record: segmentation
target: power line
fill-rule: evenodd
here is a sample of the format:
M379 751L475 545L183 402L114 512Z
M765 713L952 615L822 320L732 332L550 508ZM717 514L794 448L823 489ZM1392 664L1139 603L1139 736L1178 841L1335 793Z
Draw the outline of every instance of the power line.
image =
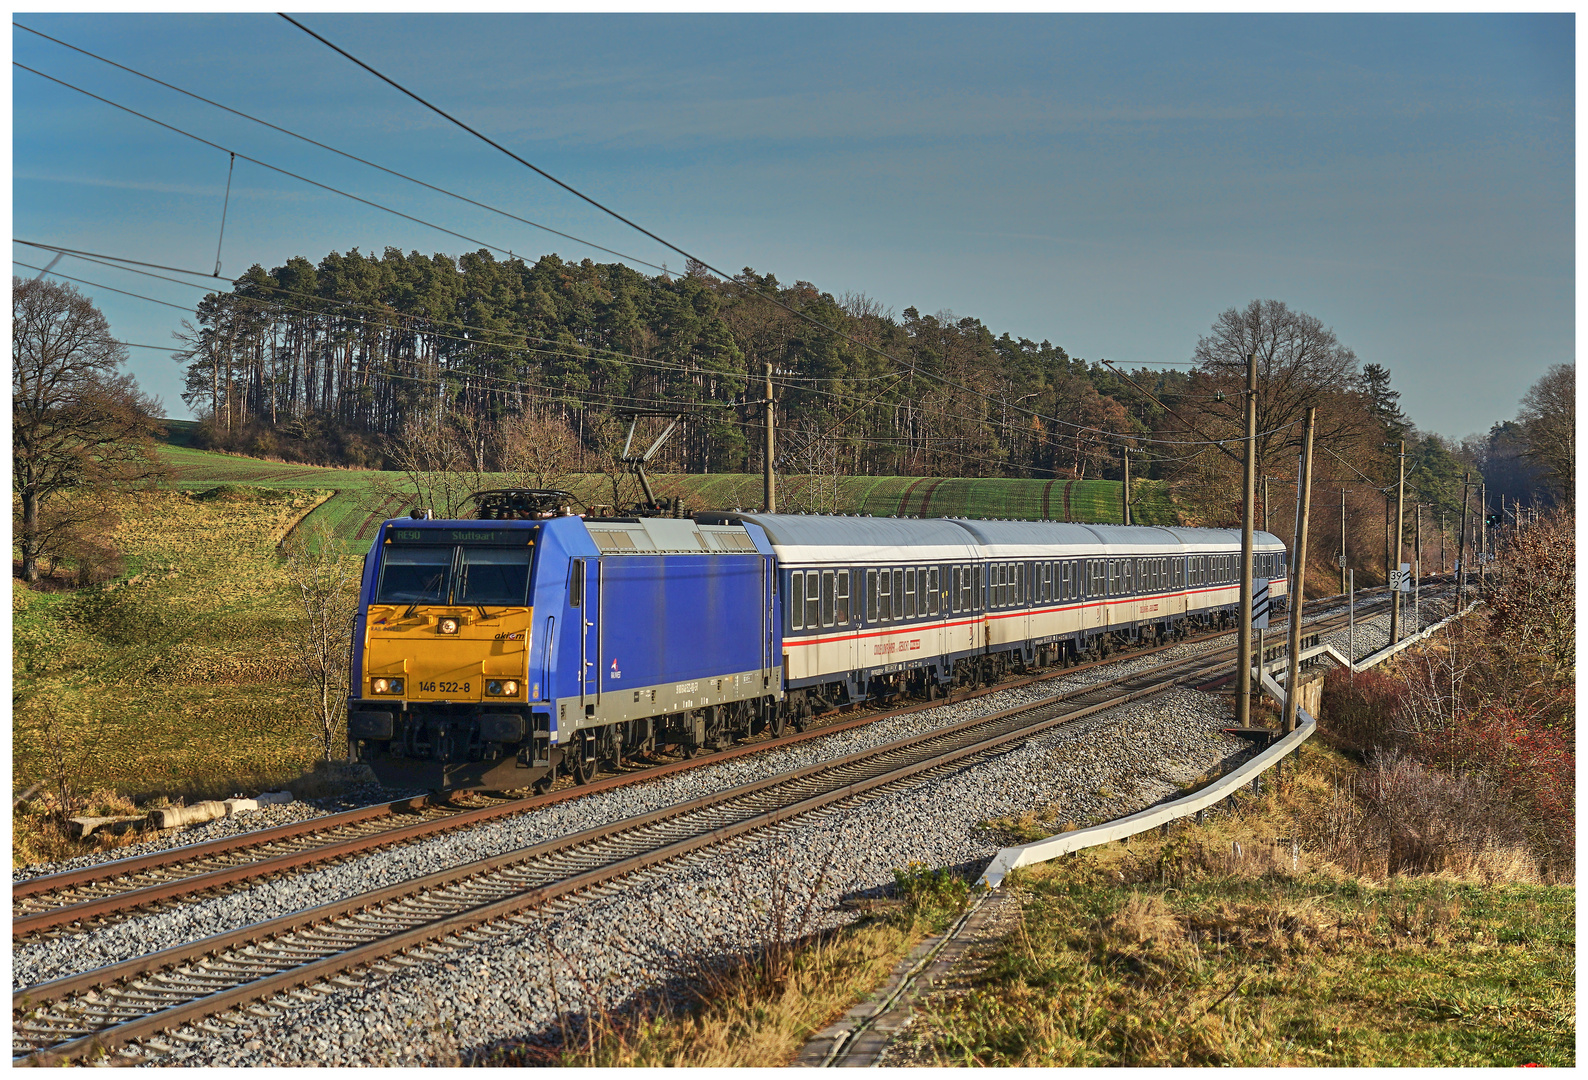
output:
M407 213L392 208L231 149L176 126L154 118L137 110L110 100L66 81L44 73L14 60L13 65L127 113L205 145L267 169L366 205L505 255L512 259L522 259L516 253Z
M665 272L665 268L635 257L538 223L379 164L223 104L87 50L13 21L14 26L49 41L209 105L361 164L510 219L588 247L649 268Z

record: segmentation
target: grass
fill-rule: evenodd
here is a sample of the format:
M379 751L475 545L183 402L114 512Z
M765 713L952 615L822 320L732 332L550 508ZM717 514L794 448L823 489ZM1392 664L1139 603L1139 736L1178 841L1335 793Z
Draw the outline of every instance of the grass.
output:
M104 788L138 800L158 796L208 797L276 787L297 776L317 758L316 729L306 714L304 692L291 660L290 635L294 600L275 550L280 540L301 517L327 500L331 492L272 489L233 484L198 492L162 491L126 495L117 508L122 521L110 538L126 553L128 575L104 586L68 592L39 592L13 581L13 771L19 788L52 774L51 760L71 759L79 789Z
M1441 876L1372 879L1350 875L1290 839L1306 834L1306 815L1318 812L1336 754L1311 746L1282 793L1238 797L1231 813L1202 826L1182 820L1165 836L1149 834L1021 871L1009 883L1023 896L1019 929L992 947L968 988L933 1000L915 1050L944 1064L1038 1067L1212 1065L1396 1066L1574 1064L1575 893L1572 887L1470 881Z

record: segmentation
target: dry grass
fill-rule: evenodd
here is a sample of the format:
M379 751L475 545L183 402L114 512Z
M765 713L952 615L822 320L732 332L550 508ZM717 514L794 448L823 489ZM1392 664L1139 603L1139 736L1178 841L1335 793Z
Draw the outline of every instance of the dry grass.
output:
M317 757L304 692L286 651L291 607L275 545L294 523L327 494L249 490L249 498L195 497L179 492L138 493L124 499L114 541L127 552L131 573L126 579L68 594L40 593L13 585L14 685L18 721L14 736L14 781L26 785L41 776L48 747L32 703L48 703L71 720L75 737L96 745L83 781L140 797L161 794L195 797L277 787L297 775Z
M1342 863L1340 847L1305 832L1304 824L1327 819L1344 758L1311 746L1281 792L1242 793L1202 826L1183 820L1165 834L1147 834L1016 873L1008 886L1024 892L1022 920L967 991L942 994L918 1013L917 1056L944 1064L1015 1066L1322 1065L1574 1064L1575 890L1531 884L1529 867L1447 860L1431 873L1390 873L1381 857L1364 859L1361 876Z

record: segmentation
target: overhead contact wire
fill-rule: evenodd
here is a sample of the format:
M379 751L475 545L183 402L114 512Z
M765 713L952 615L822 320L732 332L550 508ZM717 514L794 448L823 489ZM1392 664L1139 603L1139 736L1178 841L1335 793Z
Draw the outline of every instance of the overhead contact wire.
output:
M639 258L563 232L379 164L208 98L92 52L13 21L14 26L49 41L211 106L387 174L573 242L664 273L664 268Z

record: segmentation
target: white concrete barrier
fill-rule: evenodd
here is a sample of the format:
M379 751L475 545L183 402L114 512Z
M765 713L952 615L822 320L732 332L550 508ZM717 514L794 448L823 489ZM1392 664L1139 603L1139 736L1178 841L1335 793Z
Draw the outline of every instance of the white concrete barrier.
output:
M1047 861L1071 852L1119 840L1193 814L1220 801L1247 784L1299 747L1316 729L1317 719L1298 707L1298 727L1229 774L1193 794L1109 822L1061 834L1035 843L1000 849L979 881L988 888L998 888L1011 869ZM1416 634L1354 663L1326 644L1302 652L1301 659L1326 654L1354 672L1368 669L1476 608L1475 603ZM1282 703L1285 689L1266 671L1255 672L1264 691Z

